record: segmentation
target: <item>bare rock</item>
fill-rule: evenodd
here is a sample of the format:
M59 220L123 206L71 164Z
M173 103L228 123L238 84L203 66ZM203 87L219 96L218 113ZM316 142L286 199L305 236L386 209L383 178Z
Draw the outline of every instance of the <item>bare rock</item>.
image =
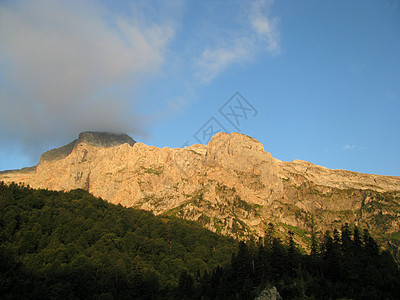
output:
M104 132L97 132L87 131L80 134L77 143L85 143L89 144L93 146L102 147L114 147L126 143L132 146L136 143L131 137L126 134L116 134Z
M219 133L211 139L208 145L194 145L181 149L159 148L136 142L128 136L103 133L85 132L75 141L63 147L46 152L35 169L28 172L17 171L0 173L0 180L7 182L24 182L32 187L66 191L81 188L112 203L149 210L157 214L173 215L198 222L213 231L236 237L263 236L268 223L272 222L279 227L279 234L283 235L294 227L299 228L296 239L301 244L310 238L308 232L314 224L323 231L347 222L366 227L379 234L388 235L400 229L400 177L363 174L342 170L332 170L303 161L283 162L272 157L257 140L239 133Z
M131 137L125 134L115 134L104 132L95 132L88 131L80 133L79 138L64 146L58 148L52 149L42 154L40 161L49 161L58 160L66 158L70 154L71 154L76 145L82 143L86 143L93 146L102 147L114 147L126 143L132 146L136 143Z
M254 299L255 300L282 300L282 298L277 290L275 286L269 288L268 287L263 290L259 296Z

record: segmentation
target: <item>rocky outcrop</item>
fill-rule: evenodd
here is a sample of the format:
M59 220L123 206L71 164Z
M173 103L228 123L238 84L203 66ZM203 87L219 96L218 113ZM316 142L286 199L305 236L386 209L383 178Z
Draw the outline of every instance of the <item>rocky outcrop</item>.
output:
M113 147L118 146L122 144L127 143L132 146L136 143L131 137L125 134L115 134L104 132L93 132L88 131L80 133L79 138L64 146L58 148L52 149L42 154L40 161L48 161L59 160L64 158L68 156L72 152L76 145L81 143L85 143L89 144L93 146L104 147Z
M93 146L102 147L113 147L121 145L126 143L132 146L136 143L131 137L125 134L116 134L104 132L100 132L86 131L87 132L82 132L79 136L77 143L85 143L89 144Z
M254 299L255 300L282 300L282 298L277 290L275 286L271 287L268 287L263 290L259 296Z
M0 180L7 182L23 182L33 187L59 190L84 189L113 203L152 211L156 214L173 215L202 223L205 227L223 234L240 237L252 235L262 236L269 222L274 223L279 233L283 235L289 230L294 231L298 242L305 244L309 237L308 231L315 225L321 232L346 222L368 227L373 231L389 238L394 233L399 232L400 200L400 177L363 174L341 170L332 170L303 161L283 162L272 157L257 140L239 133L219 133L213 137L208 145L194 145L184 148L158 148L135 142L126 135L112 135L104 133L82 133L78 139L69 145L56 149L52 153L43 155L35 170L27 172L7 172L0 175Z
M70 143L64 146L58 148L52 149L43 153L40 159L40 162L58 160L62 159L68 156L73 150L78 141L79 140L75 140Z

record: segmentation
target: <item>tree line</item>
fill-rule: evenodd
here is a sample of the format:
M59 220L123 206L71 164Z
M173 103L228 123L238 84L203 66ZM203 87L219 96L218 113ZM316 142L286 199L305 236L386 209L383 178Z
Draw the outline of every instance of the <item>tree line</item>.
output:
M357 227L350 229L348 224L344 224L339 231L327 232L319 240L313 233L311 254L302 253L294 241L292 232L286 242L274 236L273 224L270 224L269 235L257 242L239 242L237 252L232 255L231 261L226 267L217 267L210 273L205 273L196 280L190 279L188 274L183 274L179 283L179 290L185 299L253 299L267 287L276 287L283 299L400 299L400 272L398 266L389 252L380 250L377 244L367 230L363 230L362 235Z

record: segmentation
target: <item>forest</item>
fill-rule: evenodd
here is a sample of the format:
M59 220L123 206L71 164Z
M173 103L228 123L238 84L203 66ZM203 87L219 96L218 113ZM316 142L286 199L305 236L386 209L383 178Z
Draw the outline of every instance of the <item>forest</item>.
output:
M295 244L292 233L286 241L281 240L276 233L273 224L269 224L264 237L257 240L239 241L210 232L195 223L168 216L155 216L149 212L111 204L82 190L63 192L37 190L18 184L6 185L0 181L0 299L254 299L266 288L275 287L283 299L400 299L400 270L389 252L381 250L367 230L343 224L340 230L312 234L311 253L305 253Z

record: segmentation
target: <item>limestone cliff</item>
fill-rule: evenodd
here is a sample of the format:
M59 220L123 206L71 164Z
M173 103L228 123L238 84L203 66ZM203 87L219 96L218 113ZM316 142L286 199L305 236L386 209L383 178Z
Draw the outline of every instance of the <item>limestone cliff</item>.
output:
M262 236L268 223L273 222L283 235L289 230L294 231L297 241L306 244L312 226L324 232L346 222L370 228L371 231L388 240L398 236L400 231L400 177L363 174L342 170L332 170L303 161L283 162L272 157L257 140L239 133L219 133L211 139L208 145L194 145L182 149L158 148L135 142L129 136L100 133L82 133L77 140L65 146L45 153L36 168L18 171L0 173L0 180L7 182L24 182L32 187L66 191L81 188L112 203L149 210L157 214L174 215L199 222L209 229L223 234L240 237L252 235Z
M111 147L118 146L122 144L127 143L132 146L136 143L132 138L125 134L113 134L105 132L92 132L88 131L86 132L82 132L79 136L79 138L64 146L58 148L52 149L42 154L40 161L46 161L57 160L62 159L66 157L72 152L76 145L82 143L86 143L94 146L105 147Z

